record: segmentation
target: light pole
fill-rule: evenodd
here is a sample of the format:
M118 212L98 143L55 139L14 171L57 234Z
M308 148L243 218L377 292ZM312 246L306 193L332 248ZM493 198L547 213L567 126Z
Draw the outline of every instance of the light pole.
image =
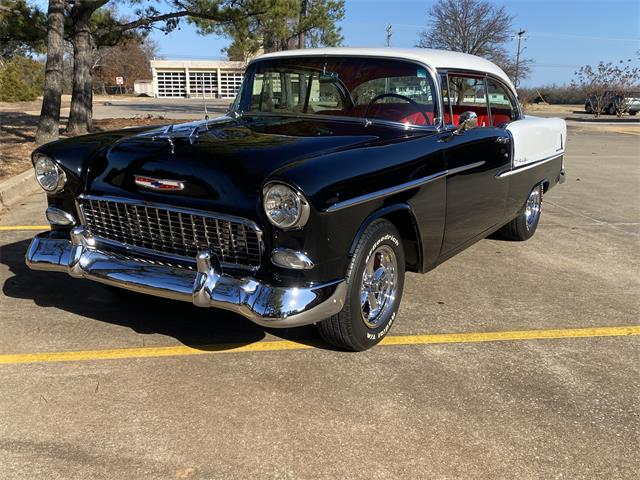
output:
M521 42L526 31L524 29L520 29L516 34L518 39L516 59L515 72L514 84L517 89L519 79L519 71L520 55L524 48L521 51Z

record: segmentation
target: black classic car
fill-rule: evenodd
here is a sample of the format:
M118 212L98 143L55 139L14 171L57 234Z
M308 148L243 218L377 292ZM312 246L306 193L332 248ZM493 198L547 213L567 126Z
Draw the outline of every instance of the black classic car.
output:
M399 308L406 271L425 273L491 233L512 240L530 239L538 225L543 194L564 178L563 157L567 131L563 120L529 117L522 113L513 85L501 69L480 57L435 50L359 49L338 48L283 52L261 56L249 63L241 90L226 117L185 124L121 130L66 139L39 147L32 155L37 179L47 194L50 231L34 237L25 258L31 269L57 271L126 289L236 312L265 327L290 327L315 323L324 340L343 349L364 350L376 344L388 333Z

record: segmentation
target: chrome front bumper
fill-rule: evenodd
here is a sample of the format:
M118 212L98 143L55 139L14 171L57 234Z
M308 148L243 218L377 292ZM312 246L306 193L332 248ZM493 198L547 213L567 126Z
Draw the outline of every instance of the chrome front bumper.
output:
M262 326L283 328L311 324L328 318L337 313L343 308L346 295L346 283L341 281L301 288L295 287L276 287L267 285L249 277L236 278L225 274L214 267L214 260L209 252L203 251L197 257L197 270L155 264L122 256L115 253L99 250L93 238L81 226L72 229L71 240L51 238L49 233L40 234L33 239L26 254L26 263L33 270L66 272L73 277L84 278L138 292L192 303L201 307L213 307L233 311Z

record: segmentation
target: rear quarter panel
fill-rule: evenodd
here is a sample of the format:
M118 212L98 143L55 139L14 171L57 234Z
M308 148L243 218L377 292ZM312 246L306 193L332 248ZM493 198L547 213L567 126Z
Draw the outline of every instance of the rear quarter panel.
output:
M510 123L507 127L513 138L513 167L517 168L564 152L564 148L566 141L566 125L565 121L559 118L547 118L531 116L524 116L524 118Z
M558 181L560 173L564 166L564 158L567 130L565 121L558 118L547 118L531 116L526 116L521 119L510 123L507 128L512 137L512 162L511 171L505 172L501 178L509 182L508 195L505 212L507 221L515 217L523 206L532 188L537 184L544 183L547 190L555 185Z

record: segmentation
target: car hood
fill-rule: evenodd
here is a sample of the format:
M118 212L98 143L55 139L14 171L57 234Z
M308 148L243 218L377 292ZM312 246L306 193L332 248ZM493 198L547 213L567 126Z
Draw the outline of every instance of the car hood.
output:
M340 121L312 121L308 119L273 117L232 118L224 117L213 121L184 124L152 129L119 139L92 160L88 171L85 190L87 194L131 197L148 201L210 210L255 218L258 213L260 188L273 173L286 166L332 152L356 148L404 133L398 128L372 128L356 122ZM183 189L156 191L136 183L136 177L182 182Z

